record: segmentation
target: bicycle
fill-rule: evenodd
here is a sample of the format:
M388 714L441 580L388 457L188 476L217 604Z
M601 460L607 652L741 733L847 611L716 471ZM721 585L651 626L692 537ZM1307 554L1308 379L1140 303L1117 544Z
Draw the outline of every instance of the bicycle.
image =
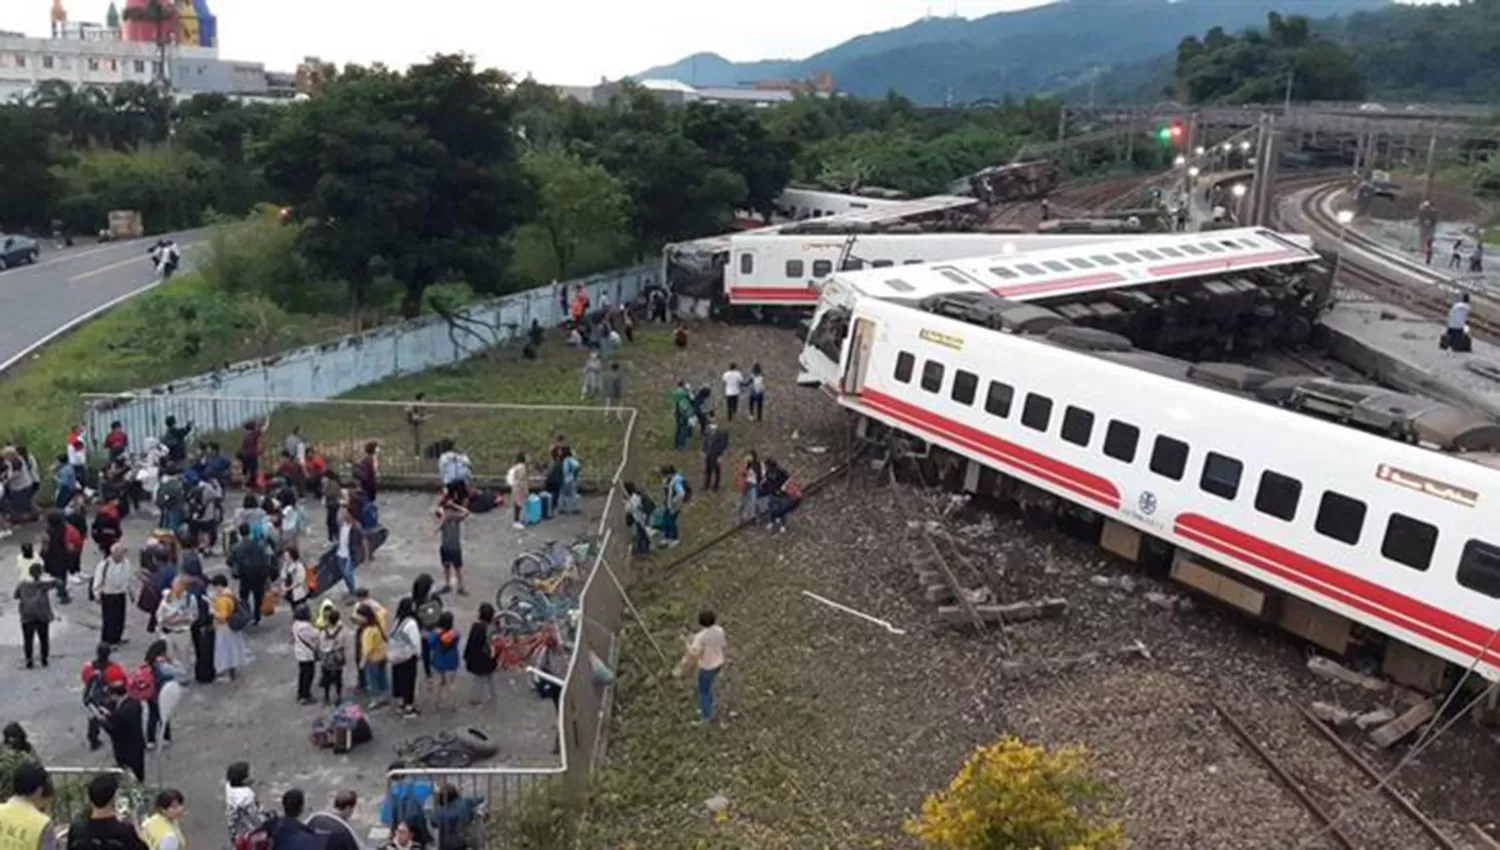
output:
M566 653L565 642L555 622L548 621L526 631L512 632L505 627L505 623L497 618L497 627L490 637L492 651L500 667L506 670L519 670L529 666L539 666L547 653L556 652Z
M574 582L566 576L559 577L559 583L553 584L554 592L550 592L526 580L514 579L505 583L496 593L497 627L509 627L511 631L522 632L534 630L544 624L571 617L578 607L577 595L571 592ZM509 615L516 621L512 624L499 619L500 615ZM559 587L567 592L555 592Z
M545 542L541 549L518 556L512 564L512 576L517 579L538 579L564 572L568 570L581 560L586 560L595 554L596 544L592 537L583 537L566 547L555 540Z

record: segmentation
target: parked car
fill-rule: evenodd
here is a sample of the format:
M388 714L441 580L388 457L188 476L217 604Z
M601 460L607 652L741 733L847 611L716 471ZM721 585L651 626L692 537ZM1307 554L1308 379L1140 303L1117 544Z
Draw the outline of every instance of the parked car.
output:
M10 267L36 262L40 249L39 244L33 240L19 235L0 235L0 270Z

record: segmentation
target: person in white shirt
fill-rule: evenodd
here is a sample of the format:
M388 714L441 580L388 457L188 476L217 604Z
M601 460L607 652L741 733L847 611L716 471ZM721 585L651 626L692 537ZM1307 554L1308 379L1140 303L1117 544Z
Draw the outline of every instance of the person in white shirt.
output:
M1463 293L1458 301L1454 303L1450 309L1446 324L1446 331L1445 350L1451 352L1465 350L1465 338L1467 334L1467 327L1471 309L1469 293Z
M301 558L299 550L295 547L288 547L283 553L283 562L281 572L281 580L285 597L293 607L304 604L310 595L307 567Z
M455 498L466 503L468 499L467 482L471 469L471 460L468 455L456 449L451 440L445 440L443 453L439 456L439 470L441 479L446 491Z
M356 521L351 510L347 507L340 510L336 557L338 561L341 575L351 599L356 591L355 567L352 555L352 536Z
M746 380L745 376L739 369L735 363L730 363L728 370L724 372L721 379L724 386L727 420L732 422L737 411L741 394Z
M96 567L92 587L93 594L101 606L101 642L113 645L122 644L126 615L126 603L134 575L134 568L126 557L127 549L123 543L115 543L110 550L109 556Z
M701 722L712 721L714 703L712 687L716 678L726 661L727 640L723 628L717 624L715 613L709 609L699 613L698 621L701 628L688 642L686 653L678 667L679 675L696 668L696 689Z
M515 463L507 472L506 478L513 505L513 527L519 530L525 527L523 521L526 503L529 493L529 474L524 453L517 454Z
M752 367L749 379L749 405L748 414L757 422L763 421L763 414L765 390L765 377L759 363L754 363Z

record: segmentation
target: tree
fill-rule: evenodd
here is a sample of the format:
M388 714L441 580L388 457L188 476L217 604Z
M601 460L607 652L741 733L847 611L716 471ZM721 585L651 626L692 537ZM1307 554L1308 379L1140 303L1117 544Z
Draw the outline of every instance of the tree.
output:
M1300 100L1356 100L1364 98L1364 84L1353 55L1344 46L1313 34L1306 18L1299 16L1284 17L1270 13L1265 31L1248 30L1235 37L1216 27L1210 30L1202 42L1190 37L1181 41L1177 50L1176 79L1180 98L1193 103L1246 103L1280 101L1291 83L1293 96Z
M16 105L0 105L0 153L0 209L0 232L28 227L44 228L49 218L59 189L59 180L53 168L63 162L65 153L50 134L48 123L36 120L35 111Z
M794 160L800 147L788 137L771 132L759 116L741 107L693 102L686 106L682 114L683 134L707 153L711 166L737 172L746 184L746 206L769 221L775 211L774 202L791 179Z
M603 167L557 148L543 148L529 150L522 158L522 166L536 188L539 202L535 224L545 232L555 259L554 277L565 280L575 272L575 260L581 247L588 244L602 247L607 252L617 251L628 239L628 198L621 183Z
M1119 846L1121 837L1119 825L1091 818L1090 806L1101 792L1101 785L1088 777L1086 753L1081 747L1050 751L1009 736L975 750L945 790L930 795L924 800L920 814L906 823L906 830L931 850L1102 850Z

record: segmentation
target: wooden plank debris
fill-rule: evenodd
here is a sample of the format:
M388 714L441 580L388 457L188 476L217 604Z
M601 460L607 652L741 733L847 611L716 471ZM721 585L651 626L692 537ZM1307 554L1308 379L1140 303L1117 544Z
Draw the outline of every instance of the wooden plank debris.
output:
M943 606L938 609L940 620L951 625L962 625L972 622L971 616L985 623L1009 624L1040 619L1058 618L1067 612L1069 602L1063 598L1044 599L994 605L954 606Z
M1395 719L1377 729L1370 735L1371 741L1381 748L1387 748L1403 738L1436 715L1439 704L1439 697L1433 697L1407 711Z
M1003 674L1010 676L1016 676L1044 670L1054 672L1073 667L1091 664L1110 659L1134 659L1150 660L1152 656L1143 642L1137 640L1131 645L1107 650L1091 652L1076 656L1036 661L1000 661L1000 668Z
M1385 680L1359 673L1323 656L1315 655L1308 659L1307 667L1310 671L1325 678L1357 686L1374 692L1385 691L1389 686Z

